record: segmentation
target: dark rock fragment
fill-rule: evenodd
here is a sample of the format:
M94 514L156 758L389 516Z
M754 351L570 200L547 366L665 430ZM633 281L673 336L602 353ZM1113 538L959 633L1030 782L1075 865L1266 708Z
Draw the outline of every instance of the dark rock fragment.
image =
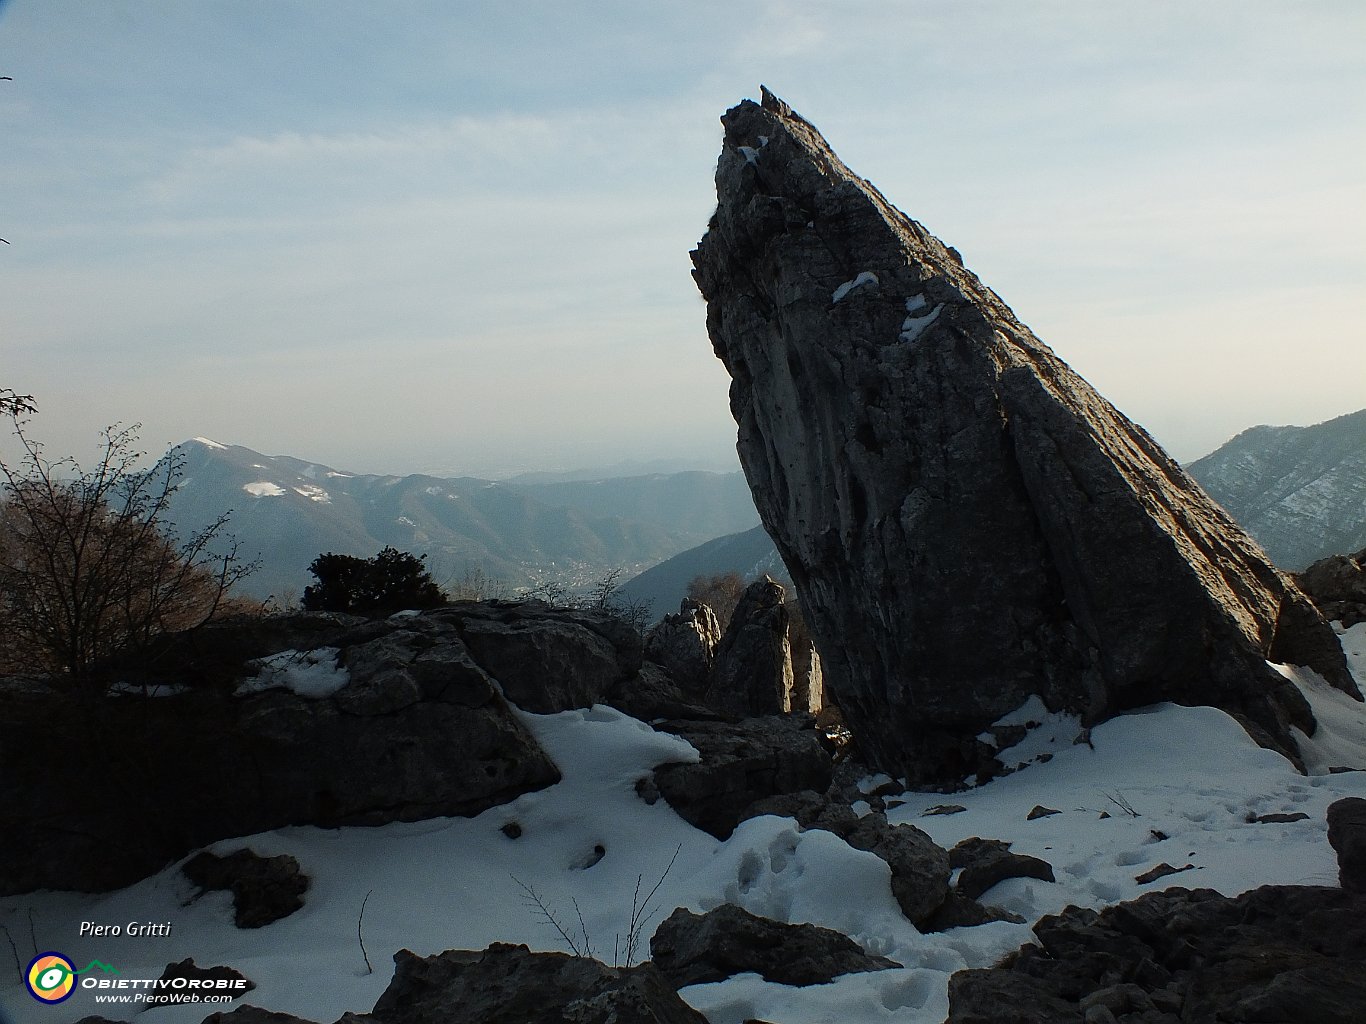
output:
M676 987L723 980L736 974L754 972L775 983L799 986L825 983L842 974L888 969L902 966L884 957L872 956L842 933L810 924L787 924L756 916L733 904L726 904L700 915L679 907L659 926L650 942L651 960Z
M1276 823L1291 823L1309 819L1309 814L1302 812L1287 812L1285 813L1271 813L1252 816L1249 823L1259 823L1263 824Z
M966 807L955 804L938 804L930 807L924 810L921 816L926 816L949 815L966 812Z
M963 869L954 887L960 895L975 900L1000 882L1008 878L1032 878L1052 883L1055 879L1052 866L1040 858L1011 852L1010 844L999 840L975 838L962 840L949 853L950 867Z
M1315 562L1297 576L1299 584L1312 599L1327 619L1340 621L1346 628L1366 620L1366 548L1349 555L1332 555Z
M525 946L496 943L481 951L450 951L423 958L404 949L395 955L395 977L369 1015L357 1018L358 1024L424 1024L453 1021L487 1024L527 1024L531 1021L563 1024L706 1024L705 1018L682 1001L663 975L651 963L631 968L611 968L595 960L556 953L532 953Z
M223 857L207 851L199 853L182 865L181 871L203 891L230 890L233 895L236 927L241 928L259 928L288 916L303 906L303 895L309 887L309 878L301 872L297 859L288 855L263 857L245 847Z
M1366 893L1366 799L1352 797L1339 800L1330 805L1327 812L1328 830L1328 841L1338 856L1340 884L1343 888L1358 893Z
M1195 869L1195 865L1190 863L1180 867L1175 867L1165 862L1162 862L1150 869L1135 876L1135 881L1141 884L1146 884L1167 876Z
M201 1024L316 1024L316 1022L285 1013L265 1010L255 1006L243 1005L229 1012L223 1011L214 1013L205 1019Z
M918 927L924 932L938 932L961 927L973 927L1001 921L1021 924L1025 918L999 907L983 904L956 891L951 891L940 906Z
M179 962L168 964L160 976L160 981L168 983L171 987L154 991L147 995L145 1005L168 1005L181 1002L177 995L191 990L185 983L201 985L206 982L245 982L243 986L230 989L214 989L219 994L229 994L239 998L243 993L256 989L257 985L235 968L225 966L199 967L191 957ZM182 988L173 984L178 980L182 980Z

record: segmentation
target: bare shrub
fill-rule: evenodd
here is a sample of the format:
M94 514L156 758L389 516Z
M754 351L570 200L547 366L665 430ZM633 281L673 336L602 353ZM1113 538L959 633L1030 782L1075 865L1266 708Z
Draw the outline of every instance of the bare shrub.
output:
M95 468L85 471L71 458L48 460L41 445L28 436L22 416L15 414L13 432L24 455L18 467L0 462L0 670L45 672L67 676L85 696L104 692L94 669L113 655L143 651L156 635L196 628L222 611L228 588L257 567L239 560L236 544L223 535L228 513L182 541L168 521L169 505L183 471L184 453L173 447L148 470L138 469L146 454L136 448L137 426L106 428ZM227 550L216 554L212 545L222 539Z

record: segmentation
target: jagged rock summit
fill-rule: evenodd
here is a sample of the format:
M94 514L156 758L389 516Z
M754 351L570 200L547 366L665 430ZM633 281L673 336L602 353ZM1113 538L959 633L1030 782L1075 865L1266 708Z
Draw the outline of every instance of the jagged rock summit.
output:
M1310 733L1316 725L1305 699L1266 660L1306 664L1359 698L1336 638L1301 592L1141 428L1129 421L1053 353L945 246L844 165L813 126L765 89L760 103L744 101L724 115L725 139L716 174L718 208L693 258L714 349L729 371L739 453L761 516L793 575L821 654L826 680L867 755L879 768L920 780L957 781L990 763L978 732L1034 695L1094 722L1125 709L1165 700L1219 706L1236 715L1258 741L1298 759L1292 724Z

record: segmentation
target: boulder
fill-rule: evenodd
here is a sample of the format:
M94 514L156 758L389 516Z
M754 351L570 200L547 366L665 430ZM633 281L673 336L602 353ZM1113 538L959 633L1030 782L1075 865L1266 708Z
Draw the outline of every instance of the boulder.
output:
M1340 883L1343 888L1358 893L1366 893L1366 799L1351 797L1336 801L1327 809L1328 839L1338 858Z
M1033 928L1039 944L1027 944L996 968L962 971L950 978L948 1024L1021 1024L1046 1021L1145 1021L1190 1024L1221 1024L1228 1021L1275 1021L1284 1024L1354 1024L1366 1018L1366 898L1335 888L1267 885L1232 899L1210 890L1167 889L1098 912L1074 907L1043 919Z
M743 717L791 711L790 696L793 684L792 662L788 636L788 612L784 603L785 591L781 584L766 576L749 585L741 596L716 651L706 698L708 704L725 713Z
M525 946L496 943L481 952L451 951L423 958L404 949L395 955L395 977L369 1015L357 1017L357 1024L424 1024L441 1021L476 1021L480 1024L639 1024L706 1024L706 1018L683 1002L662 974L651 963L631 968L613 968L591 959L556 953L532 953Z
M1340 621L1344 626L1349 627L1366 620L1366 548L1351 555L1331 555L1315 562L1297 576L1298 584L1312 599L1327 619Z
M245 987L233 989L232 994L238 996L257 987L250 979L234 968L226 966L199 967L191 957L179 962L168 964L160 976L161 982L172 983L179 979L201 985L206 982L245 982ZM180 1002L181 989L170 988L148 994L145 1005L168 1005Z
M495 943L481 951L450 950L424 958L404 949L394 955L394 977L369 1014L345 1013L335 1024L445 1024L449 1022L496 1024L706 1024L706 1018L684 1003L663 975L650 962L633 968L613 968L592 959L557 953L532 953L526 946ZM202 1024L316 1024L290 1015L243 1005L230 1013L218 1012L206 1018Z
M903 966L882 956L872 956L840 932L810 924L788 924L760 917L732 904L724 904L704 914L695 914L682 907L675 910L656 930L650 942L651 960L676 988L723 980L739 973L753 972L774 983L798 986L826 983L843 974L897 968Z
M556 608L539 601L492 601L484 602L458 602L431 615L437 622L447 618L458 625L459 633L475 662L500 683L505 697L528 712L547 713L592 706L640 669L643 658L643 640L633 627L606 611Z
M99 891L129 885L196 849L217 841L293 825L370 825L454 815L472 815L558 781L558 771L502 697L497 684L474 660L460 637L455 612L368 623L329 617L315 629L269 624L271 643L321 640L338 651L342 687L326 696L304 696L282 687L235 696L230 688L213 686L166 697L115 696L81 701L52 684L0 678L0 835L0 896L42 888ZM242 674L247 660L263 653L252 623L235 649L220 629L204 639Z
M1052 866L1040 858L1011 852L1009 843L997 840L972 837L962 841L949 851L950 867L963 869L954 886L958 893L971 899L980 897L1001 881L1010 878L1032 878L1052 883L1055 879Z
M765 527L791 573L821 657L824 679L870 763L893 776L953 785L985 767L976 735L1033 696L1093 723L1130 708L1164 701L1217 706L1240 718L1254 738L1299 762L1292 723L1314 724L1306 700L1266 660L1307 664L1344 691L1360 697L1329 628L1302 592L1140 427L1129 421L1057 357L945 246L844 165L814 127L765 90L760 104L745 100L724 115L725 139L716 172L718 208L692 258L714 350L729 371L739 455Z
M667 615L651 629L645 641L644 657L662 666L683 690L691 695L699 697L705 694L710 678L716 649L722 638L720 626L715 614L710 607L689 598L683 598L678 613Z
M882 813L875 811L861 817L843 837L850 846L873 853L888 863L891 873L891 890L904 915L918 928L926 928L936 912L948 897L950 870L947 852L940 847L923 831L909 824L890 825Z
M685 692L663 666L647 660L635 675L619 684L603 698L603 702L645 722L663 719L720 721L726 717L699 702L692 691Z
M183 864L181 870L201 891L230 890L233 896L236 927L241 928L259 928L288 916L303 906L303 895L309 887L309 878L301 872L297 859L288 855L263 857L244 847L223 857L204 850Z
M755 801L774 795L808 790L825 791L832 778L832 759L820 743L809 717L776 715L729 722L671 721L656 724L656 728L682 737L700 752L699 763L661 765L654 770L655 784L659 792L683 819L718 838L727 839Z
M940 932L962 927L974 927L995 922L1024 923L1024 917L998 907L981 903L956 891L950 891L943 903L919 927L922 932Z

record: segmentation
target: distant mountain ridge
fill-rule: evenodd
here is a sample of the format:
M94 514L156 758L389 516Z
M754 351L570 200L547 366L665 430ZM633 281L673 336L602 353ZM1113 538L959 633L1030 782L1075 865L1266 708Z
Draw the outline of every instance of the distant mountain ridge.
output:
M1186 466L1188 472L1260 543L1275 564L1284 569L1298 571L1325 555L1353 552L1366 546L1366 413L1366 409L1311 426L1255 426L1237 435L1212 453Z
M261 558L261 568L241 589L252 596L296 597L311 580L306 566L323 551L369 557L387 545L425 555L438 583L451 583L474 571L514 588L552 580L570 587L590 584L615 568L634 573L716 535L749 527L758 520L742 475L698 473L550 484L511 484L472 478L352 474L289 456L267 456L247 448L198 437L180 446L185 456L184 472L172 505L172 519L183 533L200 527L231 508L228 530L238 540L243 558Z
M241 588L251 596L297 596L310 580L306 566L324 550L370 557L386 544L426 555L437 581L450 584L475 571L512 588L553 581L569 586L586 586L615 569L625 570L624 596L650 602L657 616L674 610L692 578L734 571L751 578L764 573L786 580L786 570L761 526L743 474L694 471L580 480L573 473L493 481L470 477L392 476L347 473L289 456L266 456L247 448L198 438L183 444L187 466L172 512L183 532L204 525L229 508L235 511L227 529L239 539L244 558L261 557L262 569ZM1280 568L1299 571L1321 556L1366 548L1366 413L1366 409L1312 426L1255 426L1185 468L1257 540Z
M692 580L700 576L713 576L733 571L750 580L766 574L790 587L790 576L771 539L761 525L746 531L719 537L667 559L626 582L620 589L623 598L647 604L656 618L678 610L678 605Z

